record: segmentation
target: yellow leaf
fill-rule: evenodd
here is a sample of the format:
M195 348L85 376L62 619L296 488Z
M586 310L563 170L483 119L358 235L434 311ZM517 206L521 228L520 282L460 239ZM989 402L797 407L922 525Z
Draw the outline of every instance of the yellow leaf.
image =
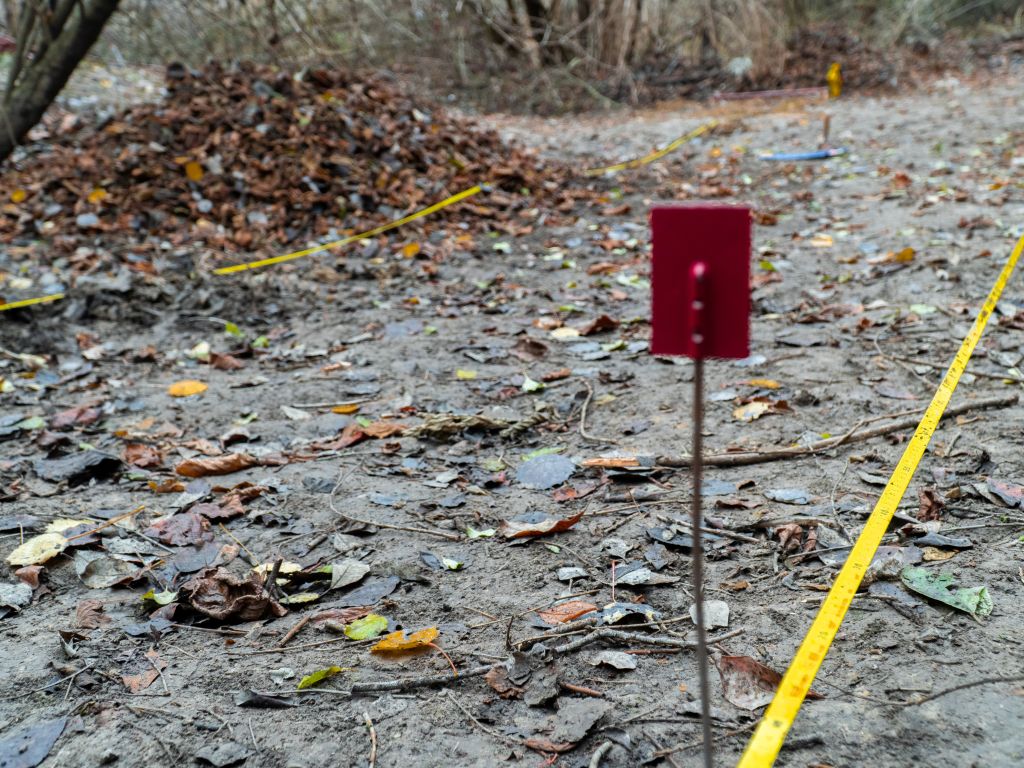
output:
M769 379L753 379L743 382L743 383L750 386L768 389L779 389L781 386L779 382Z
M360 407L358 404L350 403L335 406L331 409L333 413L342 414L349 414L356 413Z
M734 418L744 422L749 422L757 419L771 410L771 403L756 401L744 405L734 410L733 413Z
M298 691L312 686L319 682L336 674L348 670L338 666L331 666L331 667L314 672L302 678L297 687Z
M404 258L412 258L419 254L421 249L419 243L410 243L403 246L401 251Z
M430 645L439 635L439 631L432 627L412 633L407 638L403 629L389 634L371 648L371 652L399 652L417 649Z
M7 559L8 564L19 567L39 564L47 561L63 552L68 542L66 538L59 533L46 533L30 538L12 552Z
M193 380L183 380L170 385L168 389L168 394L174 397L185 397L199 394L206 391L208 387L204 382Z
M185 164L185 172L188 179L193 182L198 182L203 178L204 172L201 164L196 161L190 161Z
M834 242L832 236L827 234L819 234L810 239L810 244L815 247L824 247L822 248L832 247Z
M91 525L93 521L80 519L68 519L62 518L54 520L47 525L45 531L47 533L61 533L71 528L82 525Z
M456 378L460 380L473 380L477 378L477 372L472 370L458 369L456 372Z
M95 187L89 194L87 198L89 203L96 204L100 202L107 197L106 191L99 187Z
M27 197L27 191L23 189L19 188L13 191L10 196L10 200L14 203L20 203L24 201Z
M912 262L916 253L914 248L910 247L907 247L894 254L893 262Z

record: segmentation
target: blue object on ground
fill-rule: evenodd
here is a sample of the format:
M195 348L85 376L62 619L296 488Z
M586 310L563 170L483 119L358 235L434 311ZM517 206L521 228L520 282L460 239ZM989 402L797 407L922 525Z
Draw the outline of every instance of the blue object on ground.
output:
M847 150L844 146L839 148L832 148L808 152L792 153L783 153L760 155L758 159L770 161L808 161L828 159L846 154Z

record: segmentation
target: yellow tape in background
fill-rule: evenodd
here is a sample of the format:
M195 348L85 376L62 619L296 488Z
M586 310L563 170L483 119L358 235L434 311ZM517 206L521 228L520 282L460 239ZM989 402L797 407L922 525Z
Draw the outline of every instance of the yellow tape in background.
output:
M213 270L214 274L223 275L272 265L294 260L330 249L340 247L365 238L372 237L428 215L481 192L483 188L479 184L451 196L437 203L406 216L370 230L335 241L275 257L220 268Z
M767 768L773 765L784 740L829 649L868 567L907 488L995 307L1024 249L1024 235L1016 244L942 381L847 559L791 663L736 768Z
M33 305L52 302L60 300L65 297L65 293L56 293L40 297L16 301L0 304L0 311L4 311L31 306Z
M585 170L583 175L592 176L597 176L642 166L658 160L701 135L715 128L719 123L715 120L711 120L688 133L674 140L664 147L645 156L613 165Z

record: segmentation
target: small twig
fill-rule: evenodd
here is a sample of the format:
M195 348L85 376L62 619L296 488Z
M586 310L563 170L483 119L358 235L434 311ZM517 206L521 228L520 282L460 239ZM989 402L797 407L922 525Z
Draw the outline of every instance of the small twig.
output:
M282 648L299 633L299 631L311 620L313 613L307 613L286 633L279 643L277 647Z
M79 675L91 669L94 665L90 664L75 673L43 686L23 693L5 696L0 696L0 700L12 700L27 697L36 693L46 691L65 682L72 681Z
M485 733L504 743L516 746L523 746L522 742L500 733L486 726L482 723L449 692L445 691L446 697L478 728Z
M839 437L825 439L803 446L762 451L750 451L705 455L703 459L704 466L745 466L782 460L806 458L841 446L864 441L903 430L915 428L920 420L916 417L902 419L876 428L847 433ZM946 410L942 416L944 420L975 410L1002 408L1017 404L1019 397L1014 395L981 399ZM667 467L689 467L691 460L689 456L660 456L655 459L657 465ZM919 414L926 406L914 412Z
M145 505L142 505L137 508L129 512L117 516L96 527L69 537L65 541L71 541L92 535L99 532L124 520L133 517L145 509Z
M369 731L370 741L370 751L368 763L369 768L374 768L377 754L377 736L374 725L368 713L364 711L363 716L364 721Z
M916 699L904 702L892 700L885 702L891 705L904 707L917 706L958 691L983 685L1010 682L1016 682L1024 680L1024 674L1018 674L1018 675L984 678L962 684Z
M254 746L258 751L259 747L254 731L252 723L252 719L251 716L248 720L248 726L251 737Z
M161 681L164 691L167 696L171 695L170 691L165 678L159 666L154 659L147 654L144 655L156 672Z
M250 564L254 567L260 564L260 561L245 544L226 528L223 523L219 523L219 526L225 534L231 538L248 555L250 560Z
M636 643L688 649L697 648L697 642L656 635L646 635L605 628L600 628L580 638L562 646L557 646L552 649L557 653L562 654L574 651L600 639L607 639L618 640L630 643ZM737 629L720 635L708 638L709 645L721 642L744 633L744 629Z
M612 748L614 744L611 740L606 740L594 752L589 763L588 768L599 768L601 762L605 754L607 754Z
M581 407L579 426L579 432L582 438L591 442L606 443L615 445L620 444L616 440L608 438L603 438L592 435L587 431L586 424L589 406L594 396L594 390L590 383L584 379L579 379L583 383L587 390L587 395Z
M353 694L389 691L403 691L430 686L457 684L466 679L484 675L496 668L505 666L505 661L479 666L460 672L458 676L444 675L425 676L416 678L353 684L348 692Z
M597 698L604 698L604 693L598 690L580 685L559 680L559 685L565 689L576 693Z

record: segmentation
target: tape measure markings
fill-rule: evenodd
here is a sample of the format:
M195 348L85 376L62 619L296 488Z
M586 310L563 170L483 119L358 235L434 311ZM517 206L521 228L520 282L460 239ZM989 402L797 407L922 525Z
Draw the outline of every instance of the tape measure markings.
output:
M582 172L587 176L597 176L642 166L658 160L701 135L715 128L719 123L715 120L711 120L688 133L674 140L664 147L645 156L605 167L589 169Z
M65 298L65 293L56 293L45 296L27 299L0 304L0 311L6 311L44 303L54 302Z
M432 205L406 216L370 230L335 241L274 257L220 268L213 270L213 274L224 275L254 269L290 261L342 246L389 231L412 221L429 215L478 193L483 189L480 185L476 185Z
M911 480L999 299L1024 249L1024 235L1017 242L948 369L856 542L792 661L736 768L768 768L773 765L784 740L829 649L868 567Z

